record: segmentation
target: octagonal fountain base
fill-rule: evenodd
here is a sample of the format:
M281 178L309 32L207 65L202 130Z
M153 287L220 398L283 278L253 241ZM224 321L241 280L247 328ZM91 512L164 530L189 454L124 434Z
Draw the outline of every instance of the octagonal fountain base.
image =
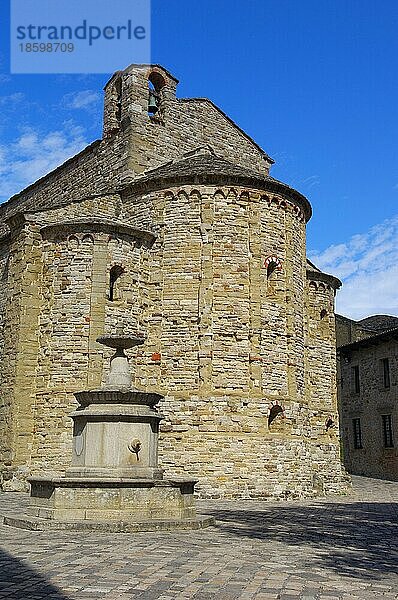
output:
M138 337L110 336L98 338L99 342L117 350L112 357L107 383L103 388L74 393L79 406L71 415L74 424L72 457L71 466L67 469L64 477L34 477L29 480L31 487L30 505L25 516L7 515L4 519L5 524L33 530L57 529L92 530L114 532L124 532L181 529L196 529L214 524L214 519L197 517L194 502L194 480L163 480L163 470L158 467L158 444L159 422L162 418L155 407L162 397L158 394L132 389L128 361L124 350L143 343L143 339Z
M197 529L213 525L215 520L210 517L201 517L196 515L193 493L195 481L187 480L113 479L93 478L48 478L31 478L31 503L25 515L7 515L4 519L4 524L31 530L66 529L114 532L127 532L184 529Z

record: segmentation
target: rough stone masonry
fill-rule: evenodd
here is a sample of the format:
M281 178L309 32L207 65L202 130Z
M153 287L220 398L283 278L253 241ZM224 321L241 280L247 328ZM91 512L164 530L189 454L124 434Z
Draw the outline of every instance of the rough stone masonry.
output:
M4 490L25 489L28 474L60 473L69 465L72 421L68 416L75 407L73 392L100 386L105 380L104 350L95 340L102 335L143 333L146 343L130 352L137 387L166 396L160 408L164 418L160 436L160 461L167 477L194 475L203 498L235 498L302 497L345 490L348 479L340 463L338 421L336 403L334 295L341 282L321 272L306 259L305 230L312 211L308 200L298 192L268 175L273 160L208 98L176 99L177 79L158 65L134 65L114 74L105 88L104 137L0 206L1 230L0 323L1 327L0 478ZM153 105L148 112L149 91Z

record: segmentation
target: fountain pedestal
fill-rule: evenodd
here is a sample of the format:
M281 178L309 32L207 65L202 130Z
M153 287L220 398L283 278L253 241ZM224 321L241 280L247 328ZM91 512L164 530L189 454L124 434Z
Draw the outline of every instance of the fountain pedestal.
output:
M131 390L102 389L74 394L81 406L71 416L74 422L72 459L71 466L66 472L66 476L91 477L145 478L162 479L164 473L158 467L158 434L161 417L153 406L162 398L157 394L153 394Z
M106 385L99 389L75 393L79 406L71 415L74 423L72 461L64 477L34 477L29 480L31 487L31 500L27 515L22 518L7 515L4 522L11 525L36 529L61 528L85 528L110 531L129 531L178 528L197 528L213 524L212 518L197 518L193 494L196 481L190 479L178 480L163 480L163 472L158 466L158 435L161 416L156 409L156 405L161 399L162 395L131 389L131 376L125 350L143 342L143 338L130 338L118 336L111 336L96 340L117 350L111 360L111 367Z

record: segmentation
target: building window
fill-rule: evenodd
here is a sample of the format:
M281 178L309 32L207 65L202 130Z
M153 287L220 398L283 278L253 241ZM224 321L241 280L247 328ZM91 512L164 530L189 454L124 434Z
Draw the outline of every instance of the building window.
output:
M354 449L360 449L363 447L362 444L362 440L361 427L360 418L356 418L352 420L353 426Z
M162 91L166 83L164 79L160 74L156 72L152 72L149 77L148 84L149 90L148 109L148 113L152 118L156 115L155 121L159 120L162 107L162 97L163 99Z
M270 408L268 419L268 426L272 425L271 424L279 414L283 413L283 409L280 405L276 404Z
M382 366L382 372L383 382L384 388L389 388L390 386L390 376L389 359L385 358L381 360Z
M275 255L266 258L264 262L264 266L266 267L267 271L267 279L269 280L274 272L277 271L281 271L282 269L282 263L280 259Z
M115 300L120 299L120 293L117 288L117 283L120 278L124 273L124 269L120 266L116 265L117 266L112 267L110 271L109 290L108 297L111 302Z
M351 367L352 383L352 390L355 394L360 392L360 380L359 367L358 365Z
M158 93L156 91L153 85L150 84L149 87L148 111L148 115L153 115L157 113L159 109L160 101L160 97Z
M277 263L275 262L270 262L268 266L267 267L267 279L270 279L271 275L274 273L277 268Z
M384 445L386 448L390 448L394 447L393 439L392 422L392 416L391 414L389 415L382 415L383 431L384 441Z

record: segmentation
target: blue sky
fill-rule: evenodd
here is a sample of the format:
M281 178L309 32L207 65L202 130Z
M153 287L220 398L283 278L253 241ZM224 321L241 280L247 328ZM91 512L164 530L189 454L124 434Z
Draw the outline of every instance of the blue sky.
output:
M398 102L398 3L394 0L302 0L298 2L291 0L203 0L196 2L152 0L152 62L161 63L180 79L179 97L207 96L222 108L276 160L271 175L288 183L306 195L313 205L314 215L308 226L308 253L322 268L343 278L345 285L338 298L338 310L356 318L377 312L398 313L396 298L398 253L398 154L397 150L398 126L397 110ZM58 164L101 135L102 87L110 75L9 75L8 2L1 3L0 110L0 199L4 199Z

